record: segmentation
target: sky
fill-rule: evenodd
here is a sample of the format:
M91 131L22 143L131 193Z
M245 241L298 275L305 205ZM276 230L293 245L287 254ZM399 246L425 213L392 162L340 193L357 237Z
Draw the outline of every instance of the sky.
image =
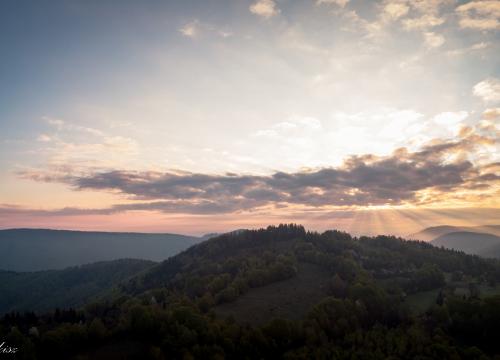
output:
M301 223L314 230L337 228L359 234L393 233L404 236L428 226L499 224L500 214L500 1L413 0L237 0L171 1L63 0L41 1L7 0L0 3L0 228L39 227L91 230L166 232L200 234L289 222Z

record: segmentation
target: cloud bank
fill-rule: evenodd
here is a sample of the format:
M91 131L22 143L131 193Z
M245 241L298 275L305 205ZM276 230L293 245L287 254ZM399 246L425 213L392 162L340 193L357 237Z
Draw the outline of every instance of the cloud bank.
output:
M468 28L480 30L496 30L500 29L500 1L494 0L489 1L472 1L456 7L456 11L460 17L460 21L459 23L462 28Z
M171 213L214 214L253 211L264 208L299 207L319 208L380 206L385 205L425 205L449 201L454 195L466 198L476 191L482 192L478 196L497 196L500 177L500 162L474 164L468 157L479 148L498 145L498 133L490 132L497 129L484 119L483 127L489 131L485 135L470 127L462 127L458 140L434 140L413 153L406 148L397 149L389 156L362 155L348 157L341 166L294 172L275 172L269 175L259 175L226 173L221 175L176 171L169 172L112 170L82 174L74 174L66 168L56 172L26 171L20 173L21 177L37 181L65 183L77 190L111 191L126 197L132 203L116 205L106 209L84 210L69 208L61 210L65 213L113 213L134 210L151 210Z

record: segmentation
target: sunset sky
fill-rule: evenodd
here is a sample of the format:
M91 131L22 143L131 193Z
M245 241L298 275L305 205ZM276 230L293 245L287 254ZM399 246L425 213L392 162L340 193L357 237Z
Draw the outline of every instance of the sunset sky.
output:
M391 233L406 235L432 225L467 225L500 224L500 1L404 0L370 1L344 0L259 0L137 1L87 0L41 1L5 0L0 5L0 228L39 227L94 230L172 232L199 234L289 222L301 223L312 229L340 228L358 234Z

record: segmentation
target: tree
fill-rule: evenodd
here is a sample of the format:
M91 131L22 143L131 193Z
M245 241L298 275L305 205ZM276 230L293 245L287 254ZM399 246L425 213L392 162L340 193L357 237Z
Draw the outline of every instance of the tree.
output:
M332 279L328 282L327 286L327 290L328 294L339 298L344 298L346 295L347 286L344 280L337 274L335 274Z

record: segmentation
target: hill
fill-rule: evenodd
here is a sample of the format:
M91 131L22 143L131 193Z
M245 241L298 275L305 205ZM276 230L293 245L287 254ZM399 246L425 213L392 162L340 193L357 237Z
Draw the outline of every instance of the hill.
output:
M81 265L101 261L106 261L127 258L132 258L156 261L161 261L180 252L201 241L199 238L174 234L117 233L109 232L93 232L58 230L34 229L12 229L8 230L0 230L0 269L15 271L36 271L54 269L63 269L67 267Z
M500 247L500 237L494 235L482 233L468 232L452 232L438 237L431 242L434 246L442 246L446 248L458 250L470 254L474 254L487 257L495 257L496 253Z
M51 312L39 317L31 315L9 315L0 320L0 337L10 345L29 350L32 357L58 359L159 359L172 358L251 359L364 358L369 359L406 358L439 359L447 358L492 359L498 349L500 311L500 262L432 246L427 243L384 236L354 238L344 232L330 231L322 233L309 232L297 225L281 225L276 227L221 235L196 245L126 280L107 298L87 305L76 312Z
M46 311L56 308L62 308L79 307L107 293L113 286L138 273L153 266L155 263L150 261L129 259L122 259L113 261L97 263L68 268L63 270L55 270L35 272L25 272L21 273L8 271L0 271L0 314L12 311Z
M452 232L464 231L467 229L464 227L460 227L444 225L440 226L430 227L425 229L417 233L407 236L411 239L426 241L431 241L438 237Z
M457 232L470 232L491 234L493 235L500 236L500 225L486 225L470 227L462 226L460 227L456 226L452 226L444 225L442 226L436 226L427 228L417 233L409 235L408 238L411 239L426 241L431 241L439 237L450 233Z
M496 258L500 259L500 243L497 243L493 245L486 248L479 253L479 255L485 257Z

